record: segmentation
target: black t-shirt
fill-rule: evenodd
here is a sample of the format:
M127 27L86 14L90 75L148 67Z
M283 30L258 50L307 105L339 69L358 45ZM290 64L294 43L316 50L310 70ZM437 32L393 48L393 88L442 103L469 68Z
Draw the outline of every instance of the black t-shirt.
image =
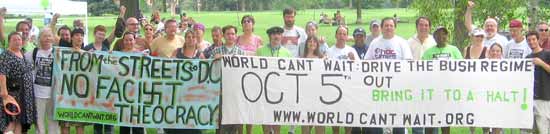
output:
M110 44L108 40L106 39L102 42L102 46L101 50L98 51L109 51L110 47L109 46ZM94 43L91 43L87 45L83 48L83 50L88 51L92 50L96 51L94 45Z
M539 66L535 66L534 81L534 99L537 100L550 100L550 73L546 72L543 68ZM537 53L533 53L528 55L527 58L535 58L535 57L539 58L546 63L550 63L550 51L544 50L542 51Z

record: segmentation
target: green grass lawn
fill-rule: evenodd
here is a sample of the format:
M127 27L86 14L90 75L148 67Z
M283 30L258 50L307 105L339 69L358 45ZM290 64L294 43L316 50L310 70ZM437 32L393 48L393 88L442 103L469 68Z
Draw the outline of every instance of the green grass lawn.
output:
M248 12L224 12L206 12L188 12L188 16L193 18L197 21L206 25L207 29L205 33L205 40L211 40L210 31L210 27L217 26L234 25L238 27L239 32L242 32L240 21L242 16L250 14L254 16L256 22L254 33L260 36L267 42L268 38L265 32L269 27L276 26L280 26L284 25L282 14L282 11L270 11ZM399 23L396 32L400 36L404 37L406 39L414 35L415 31L414 23L416 15L416 11L411 9L377 9L363 10L363 24L355 24L356 20L356 11L349 9L341 9L342 14L345 16L349 29L349 36L356 27L362 27L368 30L369 22L373 19L381 19L385 17L391 17L395 14L408 23ZM324 13L331 15L337 11L337 9L311 9L307 10L299 10L297 13L295 25L299 26L303 28L308 21L318 22L319 18L319 14ZM105 25L109 34L111 32L116 20L116 15L106 15L104 16L100 16L88 17L88 31L93 31L93 28L98 25ZM336 27L325 24L320 24L320 28L318 29L319 35L325 37L330 45L334 45L335 39L334 35ZM15 26L17 22L23 18L13 18L7 19L6 26L6 34L12 31L15 31ZM66 17L61 16L59 24L66 24L72 27L72 21L77 18L85 19L82 17L74 17L76 16ZM33 16L34 24L41 28L43 27L42 16ZM177 15L173 17L168 13L164 13L160 16L167 19L172 18L178 19ZM93 41L93 35L88 36L89 41ZM150 13L144 13L149 19L150 17Z
M265 32L267 28L274 26L283 26L283 22L282 11L261 11L259 12L188 12L188 16L192 17L197 21L205 24L207 28L207 32L205 32L205 40L211 40L210 32L210 28L214 26L234 25L239 27L239 31L241 31L240 20L242 16L249 14L253 15L256 21L254 34L260 35L263 39L265 43L268 39ZM355 10L347 9L342 9L341 12L345 17L350 29L349 35L357 27L362 27L368 29L369 22L373 19L381 19L385 17L390 17L396 14L403 20L407 22L398 24L396 33L406 39L414 35L415 31L414 23L416 15L416 11L411 9L377 9L363 10L363 24L354 24L356 20ZM311 9L298 11L296 18L296 26L304 27L307 21L312 21L318 22L319 14L324 13L331 15L336 12L337 9ZM108 29L108 33L111 32L116 20L116 15L105 15L107 16L92 17L88 17L88 31L93 31L93 27L97 25L105 25ZM333 45L335 41L334 33L336 27L328 25L321 24L319 30L319 35L324 36L327 40L329 45ZM6 28L7 28L6 33L8 33L15 30L15 24L23 18L13 18L7 19ZM60 20L60 24L67 24L72 27L72 21L79 17L62 17ZM469 134L469 128L453 128L451 133L456 134ZM34 16L35 25L39 26L41 29L43 26L41 16ZM261 134L261 127L255 126L253 130L255 134ZM86 126L86 133L89 134L93 133L92 126ZM148 134L156 134L156 129L147 129ZM204 132L208 134L214 134L214 130L205 130ZM161 17L168 18L172 18L169 14L165 13ZM284 126L282 132L288 132L288 126ZM91 35L88 37L89 41L93 41L93 37ZM476 133L481 134L481 129L478 128ZM149 18L151 13L144 13ZM331 133L330 128L327 128L327 133ZM297 133L301 132L299 128L297 128ZM518 129L514 129L515 133L517 133ZM34 133L34 129L29 132ZM75 133L74 128L71 133ZM510 133L508 129L506 133ZM115 129L118 133L118 128Z

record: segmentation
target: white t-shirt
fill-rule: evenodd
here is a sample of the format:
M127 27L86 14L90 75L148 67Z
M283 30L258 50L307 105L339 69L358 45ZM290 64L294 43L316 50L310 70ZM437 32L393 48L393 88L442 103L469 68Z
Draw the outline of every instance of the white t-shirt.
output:
M299 57L299 44L303 44L306 40L307 39L307 35L304 29L300 28L301 27L294 26L293 28L289 29L284 28L284 33L281 35L283 36L281 42L283 44L282 46L288 49L294 57Z
M506 47L503 47L503 54L504 58L509 59L520 59L524 58L528 55L532 53L532 51L530 47L528 45L525 39L519 43L518 43L513 39L507 43Z
M34 69L33 73L34 75L34 87L35 97L40 98L50 98L51 96L52 84L51 86L52 80L52 62L53 64L52 48L48 49L50 50L46 50L38 49L36 56L36 61L33 60L33 51L28 51L30 52L25 53L25 58L33 63Z
M499 34L497 34L492 38L490 39L484 38L483 46L484 46L488 48L495 43L495 42L500 44L504 49L508 42L508 39L505 37Z
M372 42L366 54L366 55L365 59L370 60L386 59L407 60L413 59L409 45L408 45L406 40L403 39L403 38L396 35L392 38L391 39L377 38Z
M408 40L408 43L410 47L412 54L414 60L418 60L422 59L423 53L430 48L436 45L437 44L432 35L428 35L428 37L429 38L425 39L424 43L421 43L416 34Z
M30 36L32 37L34 36L33 40L35 41L33 42L39 42L38 39L39 33L40 31L38 27L34 25L33 25L31 29L30 30Z
M341 60L345 59L349 59L351 58L347 55L351 52L354 55L355 59L359 59L360 58L354 48L351 47L347 45L346 44L344 48L337 48L336 45L335 45L328 49L327 53L327 57L331 59L341 59Z

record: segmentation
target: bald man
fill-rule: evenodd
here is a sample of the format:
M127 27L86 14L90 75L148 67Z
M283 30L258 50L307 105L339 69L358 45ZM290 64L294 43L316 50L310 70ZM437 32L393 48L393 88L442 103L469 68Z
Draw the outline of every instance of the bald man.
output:
M140 34L139 29L140 31L140 24L138 20L134 17L130 17L125 20L124 21L124 16L126 12L126 8L123 6L121 6L119 16L115 25L114 37L112 38L116 37L116 38L112 43L110 47L110 50L114 50L113 49L117 40L122 37L123 33L126 32L131 32L137 35L136 40L136 47L144 48L148 49L151 47L146 44L144 39Z
M492 18L487 18L484 23L483 28L486 34L486 35L483 41L483 45L486 47L490 47L492 44L497 43L501 44L504 49L508 41L508 39L504 36L498 34L498 23L496 19ZM465 15L465 25L469 32L470 32L474 29L473 27L472 14L472 10L476 4L472 1L468 1L468 6Z

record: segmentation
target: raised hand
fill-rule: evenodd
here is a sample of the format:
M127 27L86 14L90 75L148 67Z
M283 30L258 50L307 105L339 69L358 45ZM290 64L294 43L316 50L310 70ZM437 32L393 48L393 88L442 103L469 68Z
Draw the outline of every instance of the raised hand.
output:
M57 20L60 16L60 14L59 13L55 13L52 19L55 20Z
M119 16L121 17L125 17L124 16L126 12L126 7L124 6L120 6L120 12Z
M469 0L468 3L467 7L470 9L472 9L475 5L475 3L473 1Z

